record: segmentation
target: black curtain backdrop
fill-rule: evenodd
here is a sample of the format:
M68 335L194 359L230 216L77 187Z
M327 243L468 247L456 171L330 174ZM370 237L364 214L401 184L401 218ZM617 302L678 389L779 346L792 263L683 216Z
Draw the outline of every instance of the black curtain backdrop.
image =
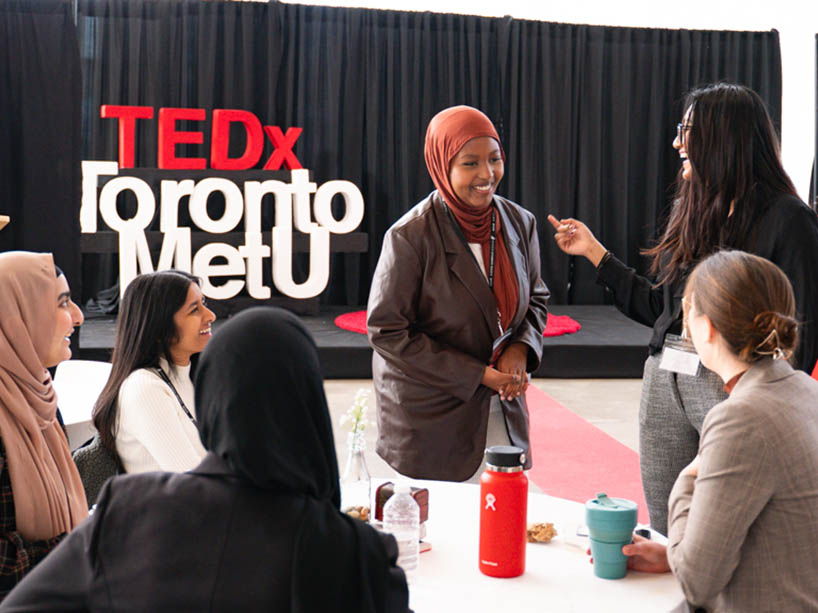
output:
M11 216L11 223L0 232L0 251L19 249L53 253L55 261L64 271L77 299L81 293L79 241L80 171L80 102L81 98L79 57L72 2L58 0L6 0L0 4L0 195L0 213Z
M603 301L603 291L595 282L595 272L584 258L569 258L556 249L545 216L576 217L587 223L605 245L627 263L644 271L648 263L638 253L656 237L668 208L680 160L671 144L682 116L684 94L694 86L720 80L739 82L754 88L768 104L780 133L781 75L778 32L733 32L645 29L568 25L516 20L499 21L499 54L503 59L503 137L509 159L505 181L505 193L535 213L539 221L544 276L557 302L595 304Z
M815 69L814 82L815 96L814 100L815 110L815 131L814 154L810 184L809 196L811 205L814 210L818 211L818 33L815 36Z
M281 27L277 5L252 2L205 2L200 0L80 1L78 5L78 27L80 39L83 77L82 114L83 160L116 160L118 153L117 119L100 119L100 105L105 104L155 107L153 120L137 120L135 138L135 167L156 168L158 112L161 107L204 108L208 110L207 122L179 122L179 130L204 130L203 145L181 145L176 149L179 156L209 158L211 110L217 108L240 109L253 112L265 124L273 124L278 116L279 79L278 72L281 65ZM84 255L83 264L87 299L103 288L113 285L119 276L117 256ZM122 216L134 214L136 200L126 194L121 195L118 205ZM240 155L244 143L238 138L231 138L231 155ZM262 155L262 166L273 150L268 142ZM185 207L180 207L180 223L185 223Z
M422 158L426 124L437 111L457 103L482 108L496 124L508 156L505 179L498 190L538 216L544 276L557 303L602 303L606 299L589 265L562 255L552 241L546 214L583 218L609 248L642 271L647 267L638 250L651 243L664 218L680 161L671 146L687 89L718 80L738 81L756 89L767 102L776 124L780 124L781 72L778 33L671 30L586 26L454 15L243 2L203 2L194 0L78 0L78 21L84 76L83 105L83 159L116 159L116 121L99 119L99 104L247 109L267 124L304 128L294 151L317 183L344 178L360 186L367 210L360 230L369 233L369 254L333 254L330 286L320 299L327 304L364 304L385 231L397 218L433 189ZM156 119L137 122L136 166L156 167ZM116 263L86 256L85 276L90 293L116 280ZM188 146L183 155L209 157L208 130L203 146Z
M494 21L475 17L353 9L342 10L280 4L284 45L279 90L284 93L279 107L283 124L304 126L298 157L312 168L318 183L338 177L353 181L362 189L367 211L361 230L369 234L370 252L363 257L346 255L334 257L328 303L364 304L384 233L404 212L434 188L425 167L423 151L426 124L437 111L457 103L479 107L495 119L500 118L497 84L496 30Z

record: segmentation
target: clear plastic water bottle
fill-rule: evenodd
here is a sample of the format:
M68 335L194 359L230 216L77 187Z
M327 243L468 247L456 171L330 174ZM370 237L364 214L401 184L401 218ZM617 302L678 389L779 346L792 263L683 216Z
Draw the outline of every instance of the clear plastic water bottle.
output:
M419 538L420 508L412 496L410 486L405 482L397 482L394 487L394 494L387 500L383 510L383 527L384 531L393 535L397 542L399 550L397 563L403 570L409 582L413 578L418 565L419 553Z

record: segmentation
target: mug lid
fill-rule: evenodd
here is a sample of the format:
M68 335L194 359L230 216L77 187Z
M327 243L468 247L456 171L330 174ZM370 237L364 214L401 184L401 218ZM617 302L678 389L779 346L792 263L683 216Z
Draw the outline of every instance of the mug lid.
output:
M525 465L525 454L522 448L515 446L492 446L485 450L486 463L493 466L502 467L519 467Z
M596 497L591 499L586 502L586 513L595 516L610 516L616 514L632 515L636 517L638 506L636 502L626 499L609 497L605 492L596 494Z

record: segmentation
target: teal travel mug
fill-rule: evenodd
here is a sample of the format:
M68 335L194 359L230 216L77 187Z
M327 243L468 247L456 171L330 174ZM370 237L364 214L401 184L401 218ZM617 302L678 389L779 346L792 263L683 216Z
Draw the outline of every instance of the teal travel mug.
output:
M597 577L608 579L619 579L625 576L627 569L627 557L621 551L623 546L632 542L632 534L637 522L637 504L629 500L609 497L604 493L600 493L586 503L586 523L588 527L594 573Z

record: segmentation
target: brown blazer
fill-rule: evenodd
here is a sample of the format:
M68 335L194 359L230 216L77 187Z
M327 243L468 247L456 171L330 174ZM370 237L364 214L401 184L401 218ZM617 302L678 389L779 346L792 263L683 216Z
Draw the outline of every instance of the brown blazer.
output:
M794 370L786 361L767 358L753 364L739 380L729 398L716 405L706 416L701 435L698 476L679 475L669 499L668 561L689 603L709 611L737 612L756 611L794 612L818 610L818 383L803 372Z
M387 232L370 291L367 322L369 340L374 350L373 371L379 431L376 452L400 473L415 478L461 481L467 479L478 469L483 456L492 390L481 385L484 369L491 359L494 341L499 335L496 300L471 251L460 237L436 190L404 215ZM519 299L508 342L522 342L529 346L527 371L535 371L541 358L549 292L540 275L539 246L534 215L512 202L495 195L505 242L518 281ZM502 406L511 442L525 449L530 467L528 410L523 396Z

